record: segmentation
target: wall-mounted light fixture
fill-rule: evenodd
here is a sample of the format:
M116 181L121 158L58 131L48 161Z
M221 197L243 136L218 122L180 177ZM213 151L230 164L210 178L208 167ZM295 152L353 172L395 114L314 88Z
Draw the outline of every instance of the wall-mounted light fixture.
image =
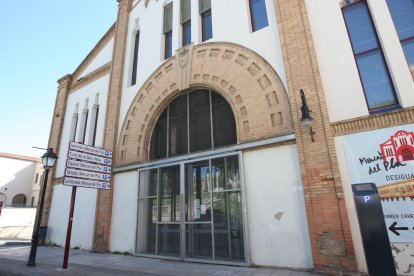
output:
M301 126L305 128L309 128L309 134L311 137L312 142L314 142L314 135L315 133L312 128L313 123L314 119L310 116L310 111L307 105L306 99L304 93L302 89L300 89L300 94L302 102L301 111L302 115L300 121Z

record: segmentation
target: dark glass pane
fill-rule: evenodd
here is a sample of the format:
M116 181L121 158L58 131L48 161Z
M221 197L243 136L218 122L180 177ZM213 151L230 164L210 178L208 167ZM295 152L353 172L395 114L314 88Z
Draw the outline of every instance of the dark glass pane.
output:
M140 253L150 253L155 254L156 233L156 229L157 199L155 198L150 198L146 199L139 199L139 214L140 222L138 225L139 242L138 251Z
M187 133L187 96L186 94L179 97L172 102L169 106L169 155L172 156L176 155L185 154L188 152Z
M158 174L157 169L151 169L153 170L149 170L141 171L139 177L139 197L157 196L157 186Z
M394 94L393 86L389 77L386 65L381 53L379 50L360 56L356 57L357 62L364 89L368 104L369 109L374 109L393 105L397 104Z
M400 40L410 37L414 37L414 0L387 0L387 2L394 24Z
M239 167L238 156L233 156L229 157L226 157L227 180L227 189L240 189L240 178Z
M175 256L180 256L180 225L178 224L159 224L158 227L158 252L160 255Z
M167 110L168 112L167 108L161 115L156 124L152 134L150 150L150 160L164 158L167 156Z
M244 261L244 240L243 225L243 221L242 210L241 191L238 192L230 192L226 193L228 197L229 203L229 219L230 225L231 247L231 259L237 261Z
M207 11L201 15L202 25L202 40L203 42L207 40L212 38L212 21L211 10L209 10Z
M138 55L139 45L139 41L140 33L138 30L135 37L134 53L133 60L132 76L131 85L135 85L136 84L137 70Z
M212 182L212 191L221 191L226 189L225 178L225 167L224 158L218 158L216 159L212 159L212 178L211 176Z
M182 24L182 32L183 38L182 41L182 46L184 46L191 43L191 21L188 21Z
M266 10L265 0L250 0L250 9L251 15L252 27L253 31L256 31L265 27L268 26L268 22Z
M160 168L160 200L159 221L166 222L176 222L180 221L181 212L180 191L180 166L172 166L174 167Z
M221 96L217 94L212 92L211 94L212 100L212 109L214 148L225 146L228 145L236 144L237 140L236 135L236 128L234 116L230 106L225 99Z
M403 50L408 64L414 64L414 38L410 40L402 43Z
M365 2L361 2L344 8L343 12L345 20L354 52L356 54L375 48L379 47L378 41L376 36L376 32L370 16L368 8Z
M167 59L171 57L172 55L172 31L168 31L170 32L165 33L165 59Z
M209 189L209 161L203 161L201 162L193 163L186 165L186 190L187 216L187 221L211 221L211 201Z
M194 152L198 151L212 148L211 139L210 107L209 92L205 90L196 90L196 91L189 93L190 101L189 105L190 109L189 119L190 123L190 138L190 152Z
M212 241L211 224L187 224L186 227L186 258L195 258L212 259Z

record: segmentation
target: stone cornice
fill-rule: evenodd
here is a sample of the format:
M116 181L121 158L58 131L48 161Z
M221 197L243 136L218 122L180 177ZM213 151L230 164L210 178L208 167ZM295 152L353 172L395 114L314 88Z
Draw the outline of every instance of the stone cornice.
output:
M338 122L336 123L332 123L332 127L334 136L338 136L355 133L389 127L405 124L414 123L414 108L407 108L403 109L381 114L371 115L354 119Z
M82 62L77 68L72 75L73 75L73 79L76 80L80 77L81 74L92 61L107 44L114 36L115 34L115 22L106 33Z
M105 75L110 74L111 62L108 62L90 73L79 79L72 82L70 89L70 94L89 84Z

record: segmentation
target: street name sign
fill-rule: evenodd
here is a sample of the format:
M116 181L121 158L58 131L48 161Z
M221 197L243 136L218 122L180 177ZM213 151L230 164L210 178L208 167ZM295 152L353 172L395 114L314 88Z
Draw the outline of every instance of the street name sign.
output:
M68 168L65 171L65 176L72 177L88 179L96 180L109 181L110 181L110 174L107 174L95 172L80 170Z
M93 180L82 179L78 178L66 177L64 179L64 185L74 186L81 187L89 188L104 189L109 190L110 188L110 184L109 182L105 182Z
M112 163L112 159L98 156L75 151L71 150L69 150L68 153L68 158L81 160L84 161L101 164L106 165L111 165Z
M87 162L68 159L66 165L67 168L74 168L84 170L99 172L106 173L111 173L111 168L112 167L103 165L95 164Z
M95 155L102 156L108 158L112 158L112 152L104 149L99 148L86 145L74 142L70 142L69 147L69 149L75 150L75 151L87 153Z

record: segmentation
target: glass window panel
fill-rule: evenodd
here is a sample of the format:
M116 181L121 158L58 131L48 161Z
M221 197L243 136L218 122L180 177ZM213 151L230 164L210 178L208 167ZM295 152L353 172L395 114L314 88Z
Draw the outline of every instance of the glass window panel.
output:
M164 7L164 19L163 32L166 33L172 30L172 18L173 6L173 2L170 3Z
M158 224L158 254L162 255L173 256L180 256L180 224Z
M139 177L139 197L142 197L157 196L157 188L158 174L158 170L156 169L153 169L149 170L141 171Z
M184 46L191 43L191 21L188 21L182 24L182 36L183 34L182 45Z
M256 31L265 27L268 26L268 22L266 9L265 0L251 0L249 1L250 5L250 11L251 15L252 27L253 31Z
M156 229L157 199L155 198L150 198L146 199L139 199L139 214L140 222L138 225L138 236L139 234L138 252L141 253L155 254L156 234Z
M187 135L187 94L179 97L175 100L169 105L169 156L173 156L182 154L186 154L188 152Z
M414 37L414 0L387 0L387 2L394 24L400 40L405 39L409 37Z
M236 126L234 117L230 106L225 99L221 96L217 94L212 92L211 94L212 100L212 110L213 128L214 146L215 148L228 145L236 144L237 140L236 135Z
M378 41L376 36L375 29L370 16L368 8L365 2L362 2L346 7L343 11L344 16L350 38L355 55L356 54L375 48L379 47Z
M135 85L136 84L137 70L138 55L139 45L139 41L140 33L138 30L135 36L134 54L133 59L132 77L131 81L131 85Z
M198 151L212 148L211 139L210 107L209 92L206 90L196 90L193 92L189 93L189 106L190 136L190 152L194 152Z
M168 31L170 32L165 33L165 59L172 57L172 31Z
M397 104L394 94L394 90L389 77L386 65L382 56L380 50L379 50L360 56L356 57L357 62L365 93L368 104L369 109L381 108L382 107L391 106Z
M227 180L227 189L240 189L240 176L239 169L238 156L233 156L229 157L226 157Z
M181 0L181 23L187 22L186 21L191 19L191 0Z
M211 175L212 183L212 190L215 191L220 191L226 189L225 184L225 169L224 158L219 158L215 159L212 159L212 177Z
M241 194L241 191L237 192L227 192L229 202L228 207L229 205L229 215L231 242L231 259L234 260L244 261L244 244L243 221Z
M227 201L224 192L213 193L214 230L214 237L215 255L216 259L222 259L226 260L230 258L230 251L229 242L230 232L227 215Z
M212 259L212 241L211 224L186 224L186 258L195 258Z
M209 184L209 161L201 161L203 162L192 163L186 165L186 192L187 216L187 221L211 221L211 202Z
M408 41L403 42L402 45L403 49L407 62L409 65L414 64L414 38Z
M160 170L160 200L159 221L166 222L175 222L180 221L181 212L180 211L180 166L172 166L174 167L162 168Z
M202 40L203 42L207 40L212 38L212 21L211 10L209 10L201 14L202 26Z
M211 9L211 1L209 0L199 0L199 10L200 14L210 9Z
M167 108L161 115L157 122L152 134L150 152L150 159L156 159L165 158L167 155Z

